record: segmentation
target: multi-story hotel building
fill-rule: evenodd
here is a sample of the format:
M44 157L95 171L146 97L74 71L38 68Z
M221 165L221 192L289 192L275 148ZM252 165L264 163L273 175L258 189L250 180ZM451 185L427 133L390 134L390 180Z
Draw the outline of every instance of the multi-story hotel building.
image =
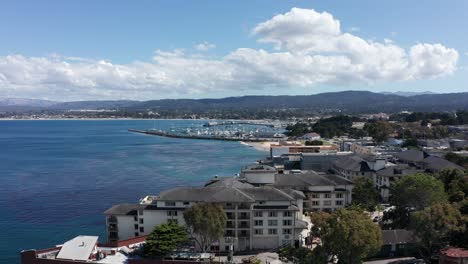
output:
M202 187L185 187L170 189L159 194L146 196L137 204L122 204L116 205L106 211L107 221L108 241L115 241L149 234L155 226L173 221L181 225L185 224L183 214L184 210L197 203L216 203L222 205L227 217L224 237L212 244L212 251L226 251L229 244L233 244L236 251L259 249L273 249L286 245L290 245L301 240L301 232L308 227L308 223L303 220L303 211L332 210L342 208L351 203L352 183L346 179L332 175L320 175L314 172L287 174L276 174L275 168L264 165L249 165L242 169L239 177L215 177Z
M270 249L292 244L299 239L300 232L307 227L307 223L301 220L302 216L302 206L304 195L300 192L293 190L282 190L272 187L255 187L250 184L241 182L234 178L219 178L212 181L203 187L190 187L176 188L165 191L156 196L147 196L138 204L133 205L125 204L116 205L106 211L108 236L109 242L149 234L155 226L172 221L184 226L183 210L197 203L204 202L218 203L222 205L228 219L226 225L224 238L212 245L212 251L225 251L231 242L236 250Z

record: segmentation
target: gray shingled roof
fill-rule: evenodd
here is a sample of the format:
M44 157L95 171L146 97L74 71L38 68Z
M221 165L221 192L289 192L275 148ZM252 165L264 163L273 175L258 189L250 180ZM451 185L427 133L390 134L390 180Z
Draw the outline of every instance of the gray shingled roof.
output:
M221 186L216 187L212 187L184 187L171 189L161 193L158 198L160 200L183 201L210 202L244 202L267 201L277 201L294 200L294 198L282 191L272 187L257 187L241 188Z
M139 204L135 204L123 203L124 204L119 204L115 205L108 209L103 213L106 215L135 215L137 214L137 210L145 208L144 207L144 206Z
M275 177L275 182L274 186L281 188L289 187L290 188L306 188L310 186L320 186L341 185L352 184L352 182L341 177L336 175L319 175L316 173L311 171L307 172L298 174L277 174Z
M205 184L205 187L226 187L245 188L251 188L255 186L243 181L240 181L238 177L213 177L209 182Z
M408 162L418 162L422 161L425 157L425 156L424 152L419 150L414 149L410 149L408 150L394 154L400 160Z
M376 172L377 175L382 176L388 177L397 176L404 176L415 173L420 172L422 171L417 169L410 167L406 165L398 165L396 166L390 166Z
M358 155L353 154L355 155L348 155L342 156L337 159L333 161L333 165L338 168L343 170L359 172L362 171L369 171L370 169L367 164L367 163L363 158Z
M246 195L235 188L223 187L180 187L167 190L161 193L158 198L159 200L178 201L185 201L208 202L252 202L255 200L253 198Z
M424 166L427 169L435 171L440 171L444 169L453 169L464 170L464 168L460 166L445 159L439 157L433 156L429 156L423 160Z
M289 195L285 192L276 188L270 187L260 187L256 188L252 188L244 189L239 190L241 191L253 198L257 201L283 201L287 200L291 201L296 200L291 196Z

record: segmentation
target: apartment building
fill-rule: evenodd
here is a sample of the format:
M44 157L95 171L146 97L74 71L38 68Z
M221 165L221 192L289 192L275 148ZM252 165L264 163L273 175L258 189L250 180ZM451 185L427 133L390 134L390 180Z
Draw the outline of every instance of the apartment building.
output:
M299 171L287 174L277 174L274 186L278 188L289 188L301 191L305 196L303 203L303 211L333 211L342 208L352 203L352 196L353 184L351 181L336 175L320 174L314 171Z
M234 245L236 251L259 249L272 249L285 245L291 245L299 239L301 231L307 227L307 223L302 220L302 204L305 197L303 193L292 189L284 190L269 186L258 187L246 182L239 181L237 177L220 178L216 177L202 187L186 187L170 189L155 196L147 196L141 200L139 204L130 205L126 204L116 205L106 211L107 221L108 240L113 241L125 239L148 234L158 225L172 221L181 225L185 224L183 216L184 210L197 203L204 202L217 203L222 205L228 219L224 237L212 245L212 251L227 251L230 243Z

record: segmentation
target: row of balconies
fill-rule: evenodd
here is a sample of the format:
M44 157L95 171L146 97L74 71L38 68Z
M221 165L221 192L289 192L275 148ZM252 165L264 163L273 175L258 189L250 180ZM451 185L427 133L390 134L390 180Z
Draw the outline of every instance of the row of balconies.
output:
M250 227L249 222L245 221L241 221L243 222L238 222L237 224L237 228L248 228ZM236 228L236 224L231 221L228 221L226 225L226 228Z
M240 213L237 215L237 219L250 219L250 214L246 213ZM235 213L231 212L226 212L227 219L235 219Z
M240 237L249 237L250 235L250 231L246 230L241 230L237 231L237 236L236 233L234 230L226 230L224 236L227 237L231 237L235 236Z

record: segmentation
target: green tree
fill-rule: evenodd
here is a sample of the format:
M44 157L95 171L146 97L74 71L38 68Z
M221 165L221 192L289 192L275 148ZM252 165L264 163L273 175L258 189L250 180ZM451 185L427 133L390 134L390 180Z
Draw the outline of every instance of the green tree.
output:
M443 247L449 244L451 234L455 232L461 232L465 230L465 223L463 217L457 208L447 203L443 204L439 203L426 208L422 211L414 212L411 217L411 225L417 237L419 238L423 256L429 261L431 255L434 251Z
M445 191L447 192L450 202L461 202L464 198L468 196L468 174L459 170L453 169L445 169L436 175L437 178L443 182Z
M373 181L368 178L361 177L356 179L354 183L353 194L352 192L353 199L353 203L366 209L370 211L374 211L376 206L379 204L380 198L380 194L376 189Z
M197 242L200 248L203 252L207 251L212 242L223 237L227 219L226 215L221 205L212 203L198 203L184 211L184 219L193 239Z
M174 250L179 246L188 240L188 234L185 228L174 223L167 223L156 226L152 232L148 236L144 248L145 255L151 257L163 257Z
M335 212L322 223L314 223L320 230L320 237L324 251L326 256L335 255L338 257L340 263L352 264L357 263L361 263L364 258L374 255L379 251L383 243L381 230L377 224L373 223L367 214L359 210L342 209Z
M450 152L445 155L445 159L446 159L463 167L466 169L468 169L468 157L464 157L455 153L451 152Z
M445 192L443 183L439 180L430 175L421 173L415 173L417 174L408 175L395 182L391 187L391 194L392 192L391 200L397 207L404 208L413 208L416 210L421 210L435 203L447 201L447 196Z
M387 122L381 121L376 121L378 122L367 123L365 124L364 129L368 132L369 136L373 137L375 141L379 142L383 142L387 140L390 133L392 133L394 130L391 125Z

